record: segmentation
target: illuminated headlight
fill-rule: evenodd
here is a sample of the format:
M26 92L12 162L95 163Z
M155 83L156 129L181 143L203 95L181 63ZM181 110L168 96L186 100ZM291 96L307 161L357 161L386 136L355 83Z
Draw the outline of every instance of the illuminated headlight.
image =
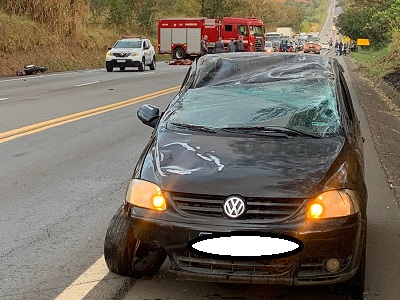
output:
M132 52L134 53L130 53L132 57L133 56L137 56L141 53L137 52Z
M321 194L311 201L308 206L306 215L308 219L330 218L346 216L354 214L359 212L359 208L354 205L352 198L355 197L355 193L349 190L334 190L332 191L328 191Z
M126 201L132 205L149 209L158 211L162 211L166 210L166 200L162 194L161 190L156 184L146 181L138 179L133 179L130 183L127 192L126 197Z
M109 51L108 51L106 55L108 57L114 56L113 55L113 53Z

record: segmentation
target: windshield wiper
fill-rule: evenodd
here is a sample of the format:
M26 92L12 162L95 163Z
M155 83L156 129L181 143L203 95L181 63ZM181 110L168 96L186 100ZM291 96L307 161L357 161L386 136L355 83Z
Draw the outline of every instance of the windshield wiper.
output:
M216 132L213 128L204 126L191 124L183 123L178 123L173 122L169 123L179 128L187 129L189 130L205 132L210 133L216 133Z
M271 132L278 133L282 133L294 135L299 136L304 136L316 138L322 138L321 136L311 133L305 132L290 128L282 126L247 126L243 127L229 127L221 128L221 130L231 132L253 133L267 133Z

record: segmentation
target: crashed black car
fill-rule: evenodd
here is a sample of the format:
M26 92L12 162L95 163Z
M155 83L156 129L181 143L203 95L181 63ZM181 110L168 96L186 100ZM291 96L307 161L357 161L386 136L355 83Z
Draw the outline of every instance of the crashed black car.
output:
M138 278L155 274L168 256L172 269L183 279L229 282L298 285L312 285L329 284L341 293L348 293L356 298L362 296L364 289L366 254L366 220L367 192L364 177L363 140L342 67L336 59L300 54L279 54L228 53L204 56L193 63L185 78L180 91L164 112L151 105L143 105L137 113L144 124L154 127L152 135L137 164L128 188L125 201L112 219L106 234L104 248L105 259L109 269L114 273ZM199 236L237 234L280 236L300 241L302 246L299 251L286 255L251 257L217 256L193 250L193 241L199 240Z

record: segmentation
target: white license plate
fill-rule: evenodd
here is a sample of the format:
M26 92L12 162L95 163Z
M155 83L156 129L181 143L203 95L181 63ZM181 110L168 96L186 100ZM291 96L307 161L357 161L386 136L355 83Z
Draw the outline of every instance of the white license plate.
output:
M117 60L118 63L124 63L126 61L124 60Z

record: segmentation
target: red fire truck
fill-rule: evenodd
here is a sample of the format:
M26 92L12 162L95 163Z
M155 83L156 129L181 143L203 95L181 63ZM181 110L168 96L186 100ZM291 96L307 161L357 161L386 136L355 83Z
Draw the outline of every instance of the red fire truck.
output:
M249 52L258 51L264 51L264 42L265 42L263 22L256 18L237 18L225 17L220 21L218 18L214 19L200 18L176 18L160 19L158 22L158 54L172 54L172 58L177 59L182 59L192 57L200 56L200 43L205 34L209 37L207 45L210 53L212 53L216 42L220 36L226 47L232 38L237 39L242 35L245 51Z

